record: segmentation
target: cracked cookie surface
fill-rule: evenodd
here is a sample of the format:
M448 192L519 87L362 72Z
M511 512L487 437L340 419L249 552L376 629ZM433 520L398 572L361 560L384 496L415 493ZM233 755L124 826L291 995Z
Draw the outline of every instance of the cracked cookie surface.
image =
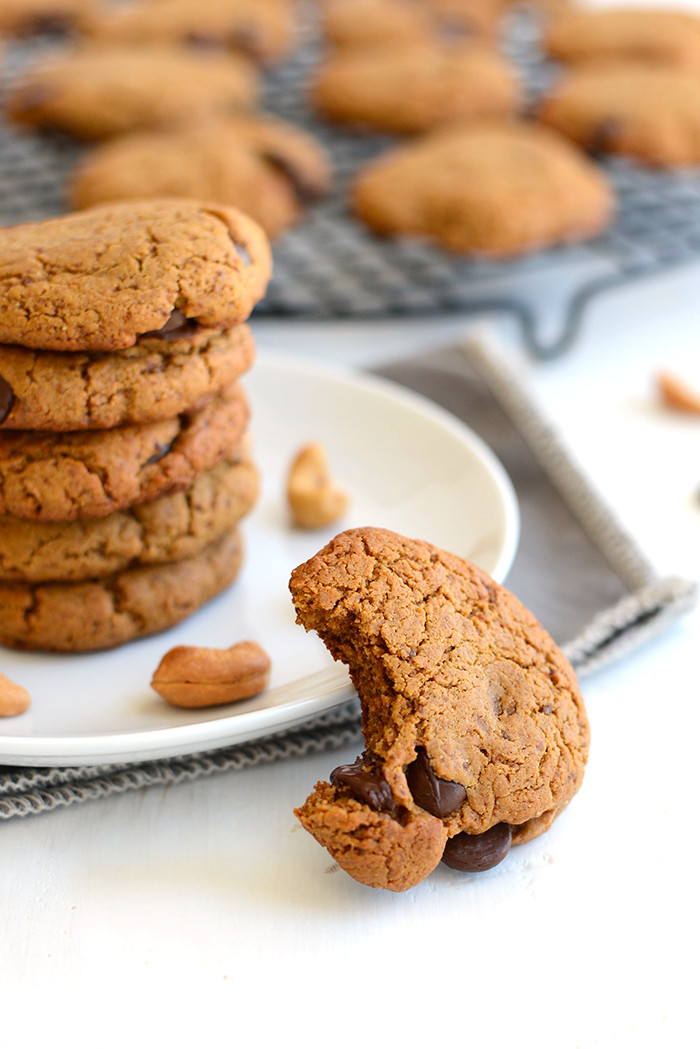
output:
M204 327L223 329L244 321L264 293L271 270L270 244L258 225L236 209L177 199L109 205L35 223L0 229L0 342L38 349L65 351L116 350L133 346L144 334L160 331L176 310Z
M259 472L241 444L227 461L199 475L189 488L101 518L79 519L69 522L38 522L7 516L0 517L0 580L23 582L71 582L101 578L140 564L166 563L192 556L219 538L241 520L255 505L259 492Z
M327 783L322 782L296 812L302 823L351 876L364 883L400 891L418 882L459 844L481 845L487 832L498 826L515 845L544 832L581 786L589 745L589 726L572 666L536 619L513 595L472 564L427 543L368 527L343 532L291 575L290 588L300 624L318 633L334 657L347 665L361 701L365 753L354 766L340 766Z
M10 120L21 126L59 131L81 140L97 140L139 129L178 126L214 114L230 114L252 106L257 102L259 74L247 59L231 55L218 55L169 47L109 46L105 44L85 44L71 51L58 53L22 73L6 99L6 113Z
M101 517L188 487L201 472L212 469L225 459L244 434L249 414L247 398L241 386L236 384L222 391L197 411L155 423L130 425L102 431L77 431L61 434L38 431L0 431L0 513L40 521L62 521L85 517Z
M69 190L72 206L81 208L110 201L174 196L216 201L238 207L258 223L270 237L278 237L301 219L308 204L326 193L330 185L330 165L323 149L312 137L297 127L275 118L241 117L209 122L185 129L123 136L96 149L84 158L72 175Z
M195 612L198 608L232 583L239 571L242 554L241 537L235 528L194 556L172 563L133 568L101 580L72 583L38 584L0 583L0 644L15 648L71 652L90 651L114 647L128 641L170 628Z
M605 177L589 159L564 138L548 130L524 125L486 123L438 130L417 141L391 148L358 173L350 190L353 212L377 233L387 236L422 236L452 252L502 258L595 235L611 222L614 205L613 193Z
M251 367L254 359L254 341L246 324L221 332L201 328L179 338L143 338L134 346L116 353L72 353L30 350L15 346L0 345L0 428L4 430L39 430L62 431L89 429L108 429L128 423L142 423L168 419L201 406L221 389L235 381Z

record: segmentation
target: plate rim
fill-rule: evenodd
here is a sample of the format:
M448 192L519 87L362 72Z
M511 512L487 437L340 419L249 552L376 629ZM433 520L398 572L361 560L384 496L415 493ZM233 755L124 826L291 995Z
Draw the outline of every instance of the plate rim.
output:
M213 751L285 730L348 702L348 689L331 698L301 700L290 704L237 713L218 719L134 732L65 737L57 754L55 737L0 736L0 762L9 766L44 767L98 766L112 764L127 765ZM520 535L520 509L512 481L495 453L469 425L428 397L387 378L354 366L328 362L289 351L266 350L260 346L251 370L284 370L342 384L363 392L369 389L427 418L454 436L471 450L486 468L500 495L504 507L505 523L503 548L491 575L500 582L504 579L514 559Z

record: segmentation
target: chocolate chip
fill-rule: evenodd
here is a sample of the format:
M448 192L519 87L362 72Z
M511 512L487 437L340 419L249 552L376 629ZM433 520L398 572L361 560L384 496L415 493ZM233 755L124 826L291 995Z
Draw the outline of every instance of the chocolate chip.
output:
M0 423L4 422L9 414L15 399L13 390L9 383L0 375Z
M366 759L361 755L352 764L342 765L333 770L330 775L330 783L335 786L346 786L355 797L376 811L394 813L397 807L388 782L378 773L364 767Z
M511 846L512 834L510 824L498 823L482 834L473 834L461 833L449 839L445 847L442 860L447 866L460 871L479 872L493 868L505 858Z
M615 141L619 136L623 126L623 121L618 117L611 116L601 120L592 130L587 145L587 151L593 154L603 153L609 150L615 143Z
M151 465L160 461L172 448L172 441L171 443L160 445L156 445L156 450L144 463L144 465Z
M416 804L432 815L443 818L449 815L460 807L467 797L466 788L460 784L437 777L429 762L426 752L423 748L418 748L416 760L406 769L407 782Z
M306 204L318 198L323 192L323 188L303 171L288 157L273 151L264 151L261 155L263 159L286 177L290 182L299 203Z
M174 309L170 316L161 329L149 331L141 335L140 338L159 338L168 341L183 337L192 332L198 327L196 320L186 317L180 310Z

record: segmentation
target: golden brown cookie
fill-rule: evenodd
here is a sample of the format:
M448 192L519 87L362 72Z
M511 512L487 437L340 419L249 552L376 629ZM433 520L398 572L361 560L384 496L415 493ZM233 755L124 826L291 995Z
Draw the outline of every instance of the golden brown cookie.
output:
M426 237L451 252L505 257L595 235L609 223L613 210L613 196L605 177L585 156L555 134L528 125L485 125L445 128L414 142L391 149L360 171L352 187L352 207L358 217L380 235Z
M235 528L194 556L176 562L132 568L100 580L72 583L27 584L21 583L0 583L0 643L13 648L79 652L111 648L136 638L159 632L177 624L231 584L238 573L242 558L242 546L239 531Z
M0 431L0 513L37 521L70 521L79 518L101 517L188 487L198 475L224 461L244 434L249 416L248 401L239 384L222 391L199 410L155 423L127 425L108 430L81 431L59 434L37 431Z
M187 45L209 48L223 47L252 56L265 63L277 61L288 55L294 43L296 27L295 7L287 0L205 0L142 0L138 4L93 18L88 26L88 31L95 39L121 43Z
M188 335L186 322L180 335L169 339L167 333L142 339L134 346L116 353L63 353L0 345L0 429L65 431L87 429L107 429L127 423L142 423L168 419L201 406L213 395L236 380L252 366L255 351L252 335L247 325L242 324L220 332L196 327Z
M642 63L625 62L588 68L580 67L568 73L542 102L539 112L540 120L593 153L613 153L631 155L648 164L663 167L700 164L700 76L685 70Z
M324 150L309 134L290 124L276 119L250 116L234 118L167 132L138 133L106 143L86 156L71 178L69 192L71 205L78 208L119 200L175 196L214 201L237 207L259 223L270 238L276 238L300 221L308 204L326 193L330 185L330 165Z
M259 491L259 474L240 444L228 460L210 471L200 474L188 489L97 519L80 519L69 522L40 522L6 516L0 517L0 580L26 582L72 582L101 578L143 564L167 563L194 556L236 525L254 507Z
M599 10L579 10L575 8L561 11L546 30L543 43L546 51L554 58L567 63L577 64L605 60L629 60L646 61L696 70L700 69L700 18L690 13L674 10L647 8L624 7Z
M511 848L544 832L580 788L589 747L589 728L583 701L571 666L549 635L515 597L476 566L429 544L372 527L343 532L291 575L290 588L300 624L318 633L334 657L347 665L361 701L365 752L354 764L334 769L329 783L321 782L296 813L303 824L351 876L368 885L402 891L426 877L441 860L460 870L485 870L499 862Z
M492 50L480 44L441 45L426 41L422 43L347 49L331 55L318 69L312 87L312 101L318 112L327 120L356 127L400 133L414 133L466 118L510 116L517 107L520 93L516 76L507 60Z
M22 74L7 98L6 111L10 120L21 126L60 131L81 140L98 140L131 131L176 126L212 115L228 115L253 106L258 98L258 73L246 57L157 46L85 44L74 50L58 53Z
M0 33L5 33L11 36L23 36L43 32L62 32L81 27L85 18L95 7L95 0L1 0L0 5Z
M270 245L259 226L234 208L175 199L119 203L57 218L0 229L0 342L47 350L115 350L132 346L145 335L172 326L173 312L205 327L221 329L244 321L264 293L271 269Z

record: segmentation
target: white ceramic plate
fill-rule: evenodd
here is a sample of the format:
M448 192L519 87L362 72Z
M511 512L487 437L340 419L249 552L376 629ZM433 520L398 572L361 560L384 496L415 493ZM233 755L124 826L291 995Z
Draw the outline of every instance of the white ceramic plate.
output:
M245 380L251 403L255 456L264 479L261 501L245 522L246 555L243 570L232 587L178 627L113 651L72 656L0 650L0 671L29 690L33 702L25 715L0 721L0 763L57 766L139 761L209 750L276 732L339 705L352 695L345 672L335 666L320 640L297 626L287 586L291 570L319 550L331 536L348 526L375 525L423 539L477 562L499 581L505 577L517 545L519 518L514 491L500 463L477 436L448 412L392 383L299 359L260 351L256 365ZM149 688L150 679L163 654L176 643L226 647L242 639L258 640L273 658L272 692L239 705L192 711L173 708ZM293 452L309 441L320 441L326 448L335 479L351 494L352 506L345 520L322 532L298 532L289 526L284 498L286 474Z

